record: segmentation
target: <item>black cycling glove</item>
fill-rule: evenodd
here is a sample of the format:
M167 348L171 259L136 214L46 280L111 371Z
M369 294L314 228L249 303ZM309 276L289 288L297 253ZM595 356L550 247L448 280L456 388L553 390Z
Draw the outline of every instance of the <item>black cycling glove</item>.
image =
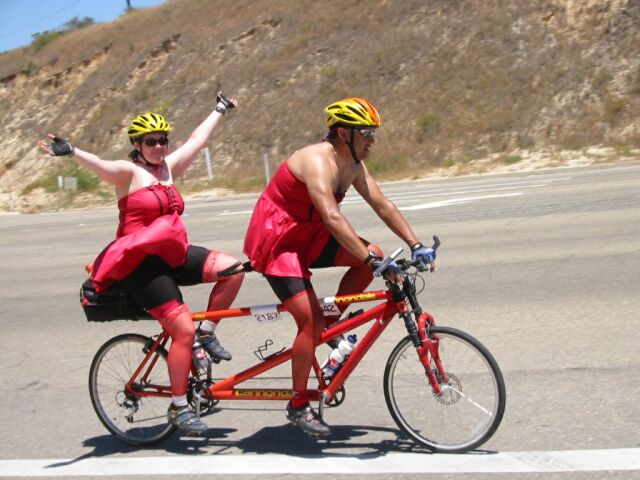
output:
M49 144L48 147L49 153L54 156L74 156L75 152L75 147L65 139L57 136L53 137L53 143Z
M235 107L235 105L220 92L219 91L216 98L217 104L215 108L215 110L223 115L225 114L227 110Z

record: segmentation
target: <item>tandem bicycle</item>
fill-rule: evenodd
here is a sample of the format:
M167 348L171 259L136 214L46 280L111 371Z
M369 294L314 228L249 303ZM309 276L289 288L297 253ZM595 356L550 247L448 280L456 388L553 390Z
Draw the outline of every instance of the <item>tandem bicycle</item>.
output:
M490 439L499 426L505 410L506 390L502 373L492 354L475 338L459 329L436 325L434 318L420 307L415 284L423 272L432 269L418 261L396 259L403 279L402 284L386 280L386 289L318 299L325 309L333 310L362 302L380 302L373 307L356 312L328 327L319 340L318 346L362 326L371 324L334 376L327 380L316 358L311 367L318 385L309 391L309 400L318 402L321 417L325 408L339 406L344 398L345 384L372 346L395 318L401 318L407 333L391 351L384 369L382 385L385 401L391 416L403 434L419 445L434 452L459 453L475 449ZM148 336L132 333L115 336L100 347L92 361L89 377L89 388L92 404L100 420L111 433L126 443L139 446L156 445L168 439L178 428L166 421L166 408L171 396L167 362L169 335L162 331L156 335ZM291 360L291 348L264 357L255 365L222 379L213 379L211 362L205 370L192 365L188 386L188 401L201 417L210 415L219 401L288 401L294 396L291 388L242 388L242 384ZM249 316L274 316L286 311L281 304L192 313L193 321L225 319ZM380 274L403 250L399 248L388 257L376 273ZM439 239L434 236L434 248L439 246ZM308 382L314 382L313 373Z

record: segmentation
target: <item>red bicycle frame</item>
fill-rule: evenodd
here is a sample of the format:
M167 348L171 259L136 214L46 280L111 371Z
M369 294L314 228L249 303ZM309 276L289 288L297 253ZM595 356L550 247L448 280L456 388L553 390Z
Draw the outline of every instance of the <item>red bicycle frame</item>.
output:
M321 405L334 398L350 374L357 366L397 313L407 313L409 309L405 300L394 301L392 289L388 289L325 298L320 301L346 306L356 303L383 300L384 302L348 319L338 322L323 332L316 346L320 345L340 335L373 321L372 325L330 382L326 382L318 361L314 356L312 366L319 383L318 388L309 390L308 395L310 400L324 399ZM255 388L235 388L240 384L284 363L292 359L292 352L290 348L266 358L260 363L215 383L208 388L211 399L218 400L289 400L294 397L291 389ZM170 336L164 330L150 347L148 353L127 384L127 390L138 396L170 396L169 386L147 384L145 380L157 361L156 350L166 345ZM282 304L269 306L248 307L224 310L192 313L192 321L213 320L254 315L257 317L286 311ZM426 337L425 327L434 323L430 315L423 313L419 317L421 346L417 351L433 386L439 384L429 366L430 358L437 349L437 345ZM192 365L192 375L197 378L199 374L196 368ZM146 367L147 371L140 377L138 376ZM136 384L133 379L139 379Z

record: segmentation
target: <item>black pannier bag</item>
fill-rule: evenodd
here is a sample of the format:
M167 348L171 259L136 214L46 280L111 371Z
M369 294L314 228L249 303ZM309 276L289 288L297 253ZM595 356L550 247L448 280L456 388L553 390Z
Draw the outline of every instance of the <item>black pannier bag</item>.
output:
M80 301L86 317L88 321L102 322L116 320L129 320L152 319L150 315L136 303L133 300L121 284L117 283L112 284L106 291L99 293L96 291L91 279L87 279L82 285L80 291Z

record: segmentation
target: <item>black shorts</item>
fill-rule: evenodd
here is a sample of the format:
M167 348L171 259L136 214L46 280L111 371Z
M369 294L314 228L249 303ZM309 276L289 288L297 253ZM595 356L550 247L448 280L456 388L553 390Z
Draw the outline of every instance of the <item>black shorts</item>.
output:
M282 303L304 290L313 288L310 280L299 277L283 277L264 274L265 277L276 295Z
M286 300L307 289L313 289L310 280L298 277L282 277L265 274L264 275L274 292L281 302L285 302ZM340 245L334 237L330 236L321 253L310 266L312 268L325 268L335 266L335 258Z
M182 295L178 286L196 285L202 283L203 268L210 251L206 248L189 245L185 263L177 268L172 268L158 256L148 256L141 262L135 270L120 282L137 303L146 310L154 308L173 300L183 303Z
M330 236L322 251L318 257L314 261L311 266L311 268L322 268L331 267L335 266L336 255L338 250L340 246L339 242L332 236Z

